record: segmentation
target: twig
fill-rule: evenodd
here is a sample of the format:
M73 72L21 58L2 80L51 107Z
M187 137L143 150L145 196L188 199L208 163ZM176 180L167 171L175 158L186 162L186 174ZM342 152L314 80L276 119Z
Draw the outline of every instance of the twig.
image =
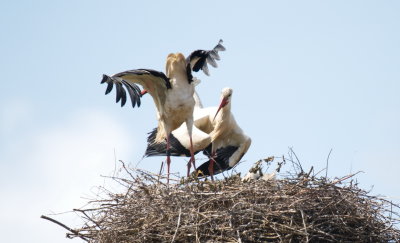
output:
M162 174L164 164L164 160L161 164L160 169L157 180L158 184L160 182L160 178Z
M332 184L336 184L343 181L355 176L356 175L363 172L364 171L359 171L355 173L341 178L336 180L331 183Z
M73 211L76 211L81 213L86 216L86 218L92 222L100 229L101 229L101 227L97 222L87 215L86 211L85 210L77 209L73 209Z
M171 243L174 242L176 235L178 231L178 229L180 225L181 216L182 208L180 208L179 211L179 215L176 229L172 239Z
M240 235L239 230L237 230L238 242L238 243L242 243L242 241Z
M90 241L87 239L79 233L79 232L72 229L56 220L46 216L42 215L41 214L41 218L48 220L66 229L79 237L84 240L88 242Z
M136 179L134 177L126 167L124 162L121 160L119 160L121 163L126 173L127 172L134 181Z
M117 161L116 153L116 149L114 147L114 166L113 177L114 177L116 173Z
M301 214L304 228L306 238L306 242L309 242L308 234L307 229L306 223L305 222L304 213L302 209L300 209Z
M296 163L300 169L302 174L303 173L304 173L303 169L301 165L300 161L297 156L293 149L294 148L290 148L291 155L292 153L295 157L297 161L297 163ZM292 158L292 162L295 162L293 160Z
M326 179L328 175L328 171L329 159L332 151L332 147L327 157L326 164L326 172L325 177Z
M93 201L80 209L85 213L76 213L85 221L82 227L66 235L70 238L82 236L92 242L158 242L167 239L171 242L219 242L223 241L242 242L263 242L270 241L293 242L317 241L326 242L397 242L400 236L398 206L389 201L377 196L371 196L368 191L362 190L353 183L337 184L354 176L354 174L330 180L322 175L316 176L313 166L309 171L301 171L294 154L289 152L289 164L285 164L285 157L281 163L291 167L286 177L281 173L280 178L273 181L255 180L249 183L242 183L240 176L236 175L212 182L199 180L181 183L168 187L163 183L164 177L159 174L126 167L134 178L130 180L128 173L123 173L125 178L111 178L112 182L124 184L123 191L118 193L107 189L102 190L105 196L98 195L99 199ZM339 232L351 232L351 234Z

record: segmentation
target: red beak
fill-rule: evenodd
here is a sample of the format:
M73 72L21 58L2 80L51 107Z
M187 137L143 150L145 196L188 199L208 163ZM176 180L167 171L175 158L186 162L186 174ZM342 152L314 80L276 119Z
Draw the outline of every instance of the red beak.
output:
M148 93L148 91L144 89L144 90L141 91L141 96L146 95L144 94Z
M213 121L214 121L217 115L222 108L227 105L229 101L228 100L227 98L223 98L215 115L213 119Z

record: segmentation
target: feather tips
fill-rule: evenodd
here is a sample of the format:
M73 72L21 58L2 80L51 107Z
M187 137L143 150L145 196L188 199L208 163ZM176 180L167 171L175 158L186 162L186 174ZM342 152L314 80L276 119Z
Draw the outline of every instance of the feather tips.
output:
M118 73L112 76L109 76L104 74L101 83L107 83L107 86L105 94L109 94L112 90L115 84L116 88L116 103L121 102L121 107L124 106L127 100L127 92L128 92L133 108L136 106L140 107L141 103L141 91L137 84L142 85L153 97L156 96L155 100L159 101L162 103L165 99L165 95L163 91L171 88L171 84L168 77L164 73L160 72L150 69L136 69L134 70L130 70L123 72ZM156 91L152 90L151 91L151 87L157 87Z
M125 89L127 90L132 102L132 105L133 109L136 105L140 108L140 99L141 95L140 93L140 89L137 85L128 83L124 80L120 78L115 77L111 77L107 75L104 74L101 83L107 83L107 86L105 94L109 94L112 90L114 85L116 86L116 102L117 104L120 100L121 102L121 107L124 106L127 100L127 97Z
M224 46L222 45L223 41L221 39L216 46L211 50L208 51L204 50L197 50L191 53L186 60L190 65L192 71L197 72L201 70L208 76L209 76L208 63L216 69L217 65L216 60L220 60L220 57L218 53L220 51L224 51L226 50Z

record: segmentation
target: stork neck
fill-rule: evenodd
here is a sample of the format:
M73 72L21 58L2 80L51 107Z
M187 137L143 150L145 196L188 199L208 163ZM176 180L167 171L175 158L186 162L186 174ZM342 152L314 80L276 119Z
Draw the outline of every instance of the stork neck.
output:
M217 118L217 122L220 123L228 121L230 119L231 107L231 101L229 101L228 104L227 104L222 108L217 116L218 116Z
M225 136L230 133L229 129L231 128L231 120L230 105L229 103L224 107L222 108L213 122L213 130L211 134L209 135L212 137L212 141L218 141Z
M187 76L185 72L180 72L180 71L178 72L176 71L171 73L169 79L170 77L170 82L176 84L189 83L188 80Z

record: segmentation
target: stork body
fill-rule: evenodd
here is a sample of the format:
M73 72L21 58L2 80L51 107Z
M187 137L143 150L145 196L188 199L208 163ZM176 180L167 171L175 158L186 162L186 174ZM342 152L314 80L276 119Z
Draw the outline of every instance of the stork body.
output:
M140 99L143 93L148 92L152 97L157 109L157 117L158 121L157 134L154 142L161 143L166 140L166 147L168 179L169 182L170 162L170 135L172 131L176 129L185 122L190 144L191 159L188 165L188 174L189 174L191 163L195 166L194 153L192 139L193 113L195 102L193 96L194 92L194 88L192 72L202 70L208 75L208 70L207 63L215 67L217 66L215 60L219 60L218 51L224 51L221 40L214 49L209 51L199 50L193 52L185 59L182 53L169 54L166 63L166 74L161 72L149 69L136 69L118 73L112 76L103 75L102 83L108 83L106 94L110 93L114 84L116 87L116 102L121 101L121 107L126 103L127 97L125 87L131 99L133 107L140 106ZM137 84L143 86L143 91L141 91Z
M217 109L213 108L206 110L198 110L196 115L194 116L202 118L196 120L195 126L202 130L207 132L210 131L209 135L210 135L212 143L211 147L208 151L210 158L210 160L201 165L196 171L200 171L205 175L210 175L213 179L213 175L232 168L237 164L247 151L251 144L251 138L246 135L237 123L231 111L231 101L233 90L230 88L224 88L221 93L221 103Z
M194 111L193 141L194 153L202 151L211 159L197 168L197 172L201 171L204 176L217 174L230 169L236 165L247 151L251 143L251 140L238 125L231 111L231 98L232 90L226 87L222 92L222 99L220 107L213 107L203 108L200 99L195 95L196 105ZM186 141L185 124L172 132L171 141L171 156L185 156L189 157L189 150L188 141ZM154 142L157 130L153 130L148 138L148 145L145 156L166 155L165 144Z

